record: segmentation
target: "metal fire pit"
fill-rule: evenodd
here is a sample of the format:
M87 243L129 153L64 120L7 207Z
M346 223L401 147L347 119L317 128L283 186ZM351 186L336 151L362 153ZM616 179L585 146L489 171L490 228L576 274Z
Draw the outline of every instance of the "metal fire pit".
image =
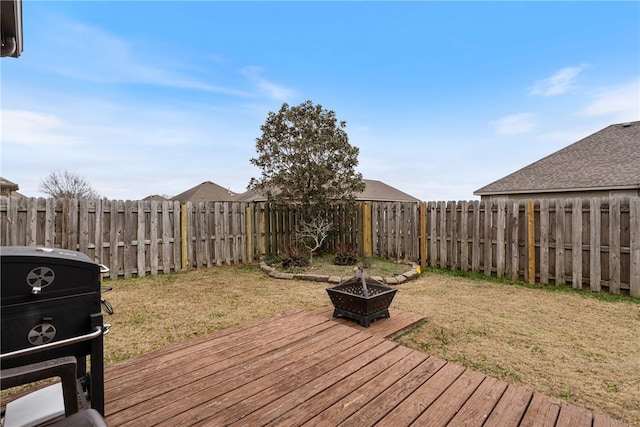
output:
M397 290L391 287L385 285L373 279L362 272L353 277L348 279L333 287L327 289L327 292L334 306L334 310L333 317L343 317L357 321L361 326L369 327L371 322L379 318L386 318L390 317L388 309L394 297Z

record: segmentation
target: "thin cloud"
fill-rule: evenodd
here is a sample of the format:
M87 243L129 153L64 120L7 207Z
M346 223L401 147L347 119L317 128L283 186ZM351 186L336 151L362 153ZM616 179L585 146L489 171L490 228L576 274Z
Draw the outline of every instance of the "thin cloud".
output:
M48 56L46 62L51 70L60 75L70 78L103 84L126 83L143 84L211 92L249 98L250 94L244 91L213 84L192 76L182 70L186 66L172 61L172 57L166 55L167 47L153 55L146 46L138 46L130 41L89 25L65 21L61 21L48 39L48 44L44 46L42 54ZM146 58L140 53L146 51ZM66 46L62 50L56 46Z
M535 82L533 86L529 89L529 93L533 95L554 96L563 94L572 88L575 81L578 76L586 67L586 65L582 65L578 67L566 67L559 70L553 75L549 77Z
M602 88L596 91L595 99L586 106L586 107L577 113L580 115L593 117L598 116L613 115L622 117L622 120L636 120L640 119L640 78L626 84L618 86Z
M61 118L53 114L44 113L33 111L24 110L2 109L2 138L4 143L14 143L31 147L38 148L50 146L55 143L57 147L64 145L72 145L79 142L79 139L68 132L69 123L65 123Z
M262 76L263 69L253 66L252 66L242 68L241 73L247 77L261 92L266 94L269 98L281 101L288 99L296 94L293 90L269 81Z
M522 113L518 114L509 115L492 122L491 123L497 133L503 135L514 135L532 132L535 128L535 123L536 115L532 113Z

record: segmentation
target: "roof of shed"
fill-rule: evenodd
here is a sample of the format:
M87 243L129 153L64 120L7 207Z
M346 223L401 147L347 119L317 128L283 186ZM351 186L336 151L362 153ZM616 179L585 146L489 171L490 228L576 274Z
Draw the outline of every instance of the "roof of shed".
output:
M480 195L596 190L640 188L640 121L627 123L613 124L583 139L533 163L503 178L476 190L473 194Z

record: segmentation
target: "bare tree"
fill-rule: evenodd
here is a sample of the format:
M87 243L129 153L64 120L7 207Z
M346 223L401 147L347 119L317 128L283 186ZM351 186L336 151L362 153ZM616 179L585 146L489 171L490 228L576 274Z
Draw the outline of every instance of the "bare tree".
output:
M313 263L313 256L314 252L321 247L323 242L327 238L332 227L332 224L323 216L318 215L309 221L301 221L296 231L296 239L310 251L310 262Z
M95 191L85 179L66 170L61 172L57 171L52 172L45 178L41 182L39 190L55 198L95 199L101 197L99 193Z

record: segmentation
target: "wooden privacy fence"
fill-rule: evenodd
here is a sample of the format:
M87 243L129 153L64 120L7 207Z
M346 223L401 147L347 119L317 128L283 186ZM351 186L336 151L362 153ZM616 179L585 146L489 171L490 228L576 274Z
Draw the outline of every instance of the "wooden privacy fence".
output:
M353 251L361 255L419 262L423 266L475 272L509 279L553 284L640 296L640 197L514 201L504 200L493 201L377 202L361 203L354 214L339 207L329 216L335 232L325 244L325 250ZM301 219L299 212L293 208L262 203L221 202L181 203L168 201L71 200L35 198L1 197L0 201L1 245L47 246L79 250L110 268L110 278L151 275L219 265L251 262L264 255L285 252L295 240L295 230Z
M423 236L427 249L421 253L421 265L475 272L534 283L569 285L576 289L586 288L599 293L603 288L610 293L626 293L640 297L640 196L584 199L549 199L522 201L423 202L421 212L426 229Z

